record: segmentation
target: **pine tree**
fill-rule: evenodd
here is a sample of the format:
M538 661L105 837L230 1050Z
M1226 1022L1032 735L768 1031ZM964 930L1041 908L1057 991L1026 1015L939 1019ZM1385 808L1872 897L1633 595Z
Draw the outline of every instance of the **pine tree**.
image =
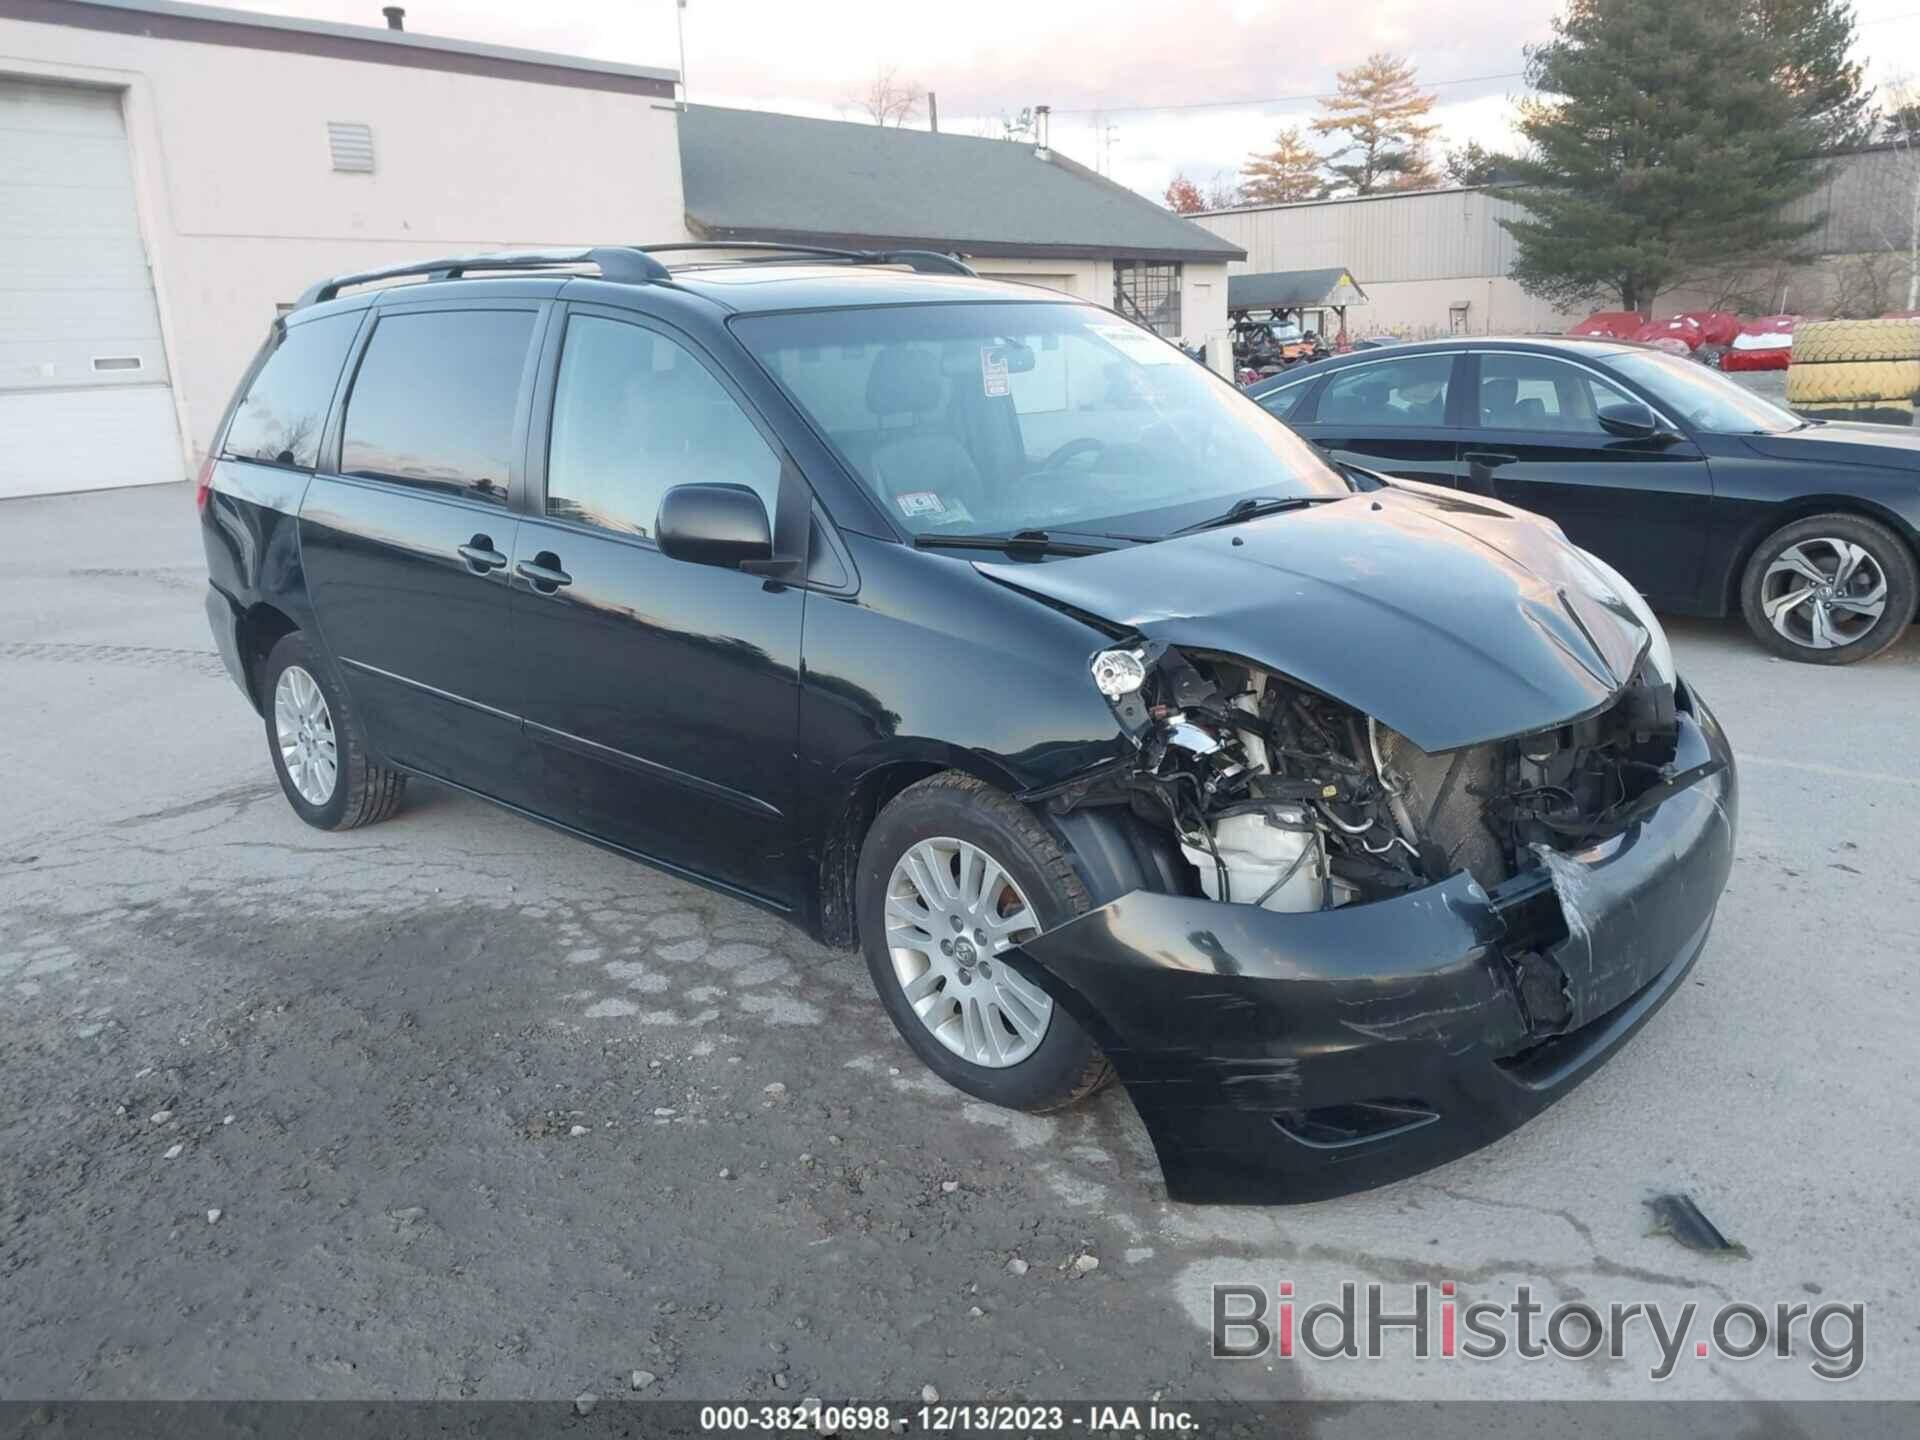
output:
M1502 152L1489 149L1470 139L1464 146L1448 149L1445 154L1444 169L1448 183L1461 187L1480 187L1490 184L1496 174L1510 170L1513 164L1512 158Z
M1325 114L1311 124L1316 134L1339 136L1344 145L1330 160L1326 167L1358 196L1385 190L1429 188L1438 183L1425 149L1439 127L1423 119L1433 107L1434 96L1418 88L1412 63L1387 53L1377 51L1358 67L1337 73L1337 94L1325 102Z
M1513 275L1530 292L1569 307L1605 294L1629 310L1647 308L1662 289L1724 271L1730 263L1783 262L1820 220L1789 221L1782 208L1816 191L1827 173L1816 152L1858 120L1858 71L1830 63L1835 14L1850 34L1850 11L1831 0L1572 0L1551 41L1529 51L1529 79L1538 96L1522 103L1519 127L1532 149L1511 166L1526 188L1504 192L1528 211L1527 219L1501 221L1519 244ZM1791 24L1762 21L1761 12L1793 14Z
M1857 146L1873 138L1872 93L1863 88L1864 67L1851 59L1856 36L1852 6L1832 0L1749 0L1747 21L1782 48L1773 73L1780 84L1793 96L1800 115L1812 127L1819 149L1831 150Z
M1279 132L1270 151L1252 153L1242 168L1241 199L1243 203L1257 204L1298 202L1321 198L1327 189L1319 174L1321 159L1295 125Z

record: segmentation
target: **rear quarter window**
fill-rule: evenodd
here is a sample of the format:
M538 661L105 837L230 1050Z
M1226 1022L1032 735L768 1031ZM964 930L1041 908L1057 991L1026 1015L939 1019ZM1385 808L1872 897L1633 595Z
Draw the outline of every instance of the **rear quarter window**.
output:
M1298 408L1313 384L1313 379L1305 379L1290 385L1279 387L1257 397L1256 403L1275 417L1284 420L1289 419Z
M316 466L321 434L340 370L360 323L360 313L349 312L288 326L278 345L255 375L230 424L222 453L228 458L307 469Z

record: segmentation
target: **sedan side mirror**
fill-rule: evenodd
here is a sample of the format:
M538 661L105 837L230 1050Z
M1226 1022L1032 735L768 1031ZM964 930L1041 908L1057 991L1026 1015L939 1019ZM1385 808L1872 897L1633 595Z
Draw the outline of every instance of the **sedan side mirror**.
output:
M1600 406L1597 412L1597 419L1602 428L1610 434L1629 439L1653 439L1661 432L1654 413L1645 405L1637 402L1616 402Z
M732 569L773 559L773 541L766 508L760 496L750 487L737 484L683 484L667 490L657 516L655 535L660 549L668 558Z

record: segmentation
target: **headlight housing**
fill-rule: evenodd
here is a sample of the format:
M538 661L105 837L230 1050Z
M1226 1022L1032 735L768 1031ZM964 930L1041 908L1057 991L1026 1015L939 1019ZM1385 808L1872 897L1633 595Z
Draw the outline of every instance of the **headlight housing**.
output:
M1636 588L1604 560L1590 552L1575 546L1576 550L1630 609L1649 634L1648 665L1661 682L1670 685L1676 681L1676 669L1670 643L1662 625Z
M1095 654L1091 663L1091 674L1096 687L1108 700L1116 702L1138 691L1145 682L1147 672L1143 657L1137 650L1111 649Z

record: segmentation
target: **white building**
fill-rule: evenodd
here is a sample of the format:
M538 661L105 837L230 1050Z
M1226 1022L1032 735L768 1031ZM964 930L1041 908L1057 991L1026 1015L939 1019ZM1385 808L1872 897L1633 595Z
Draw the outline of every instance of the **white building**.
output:
M601 237L684 237L672 72L151 0L0 0L0 369L0 495L178 480L193 469L274 313L318 277L416 257ZM619 185L581 184L594 173L624 177Z
M981 266L1108 303L1139 303L1162 332L1225 346L1225 263L1241 250L1068 161L1036 159L1031 146L696 107L683 135L675 72L419 35L154 0L0 0L0 475L0 497L183 479L197 468L233 388L276 313L319 277L452 253L593 243L820 237L851 245L913 244L981 256ZM778 179L744 149L743 126L780 148ZM683 188L683 147L700 204L692 218Z

